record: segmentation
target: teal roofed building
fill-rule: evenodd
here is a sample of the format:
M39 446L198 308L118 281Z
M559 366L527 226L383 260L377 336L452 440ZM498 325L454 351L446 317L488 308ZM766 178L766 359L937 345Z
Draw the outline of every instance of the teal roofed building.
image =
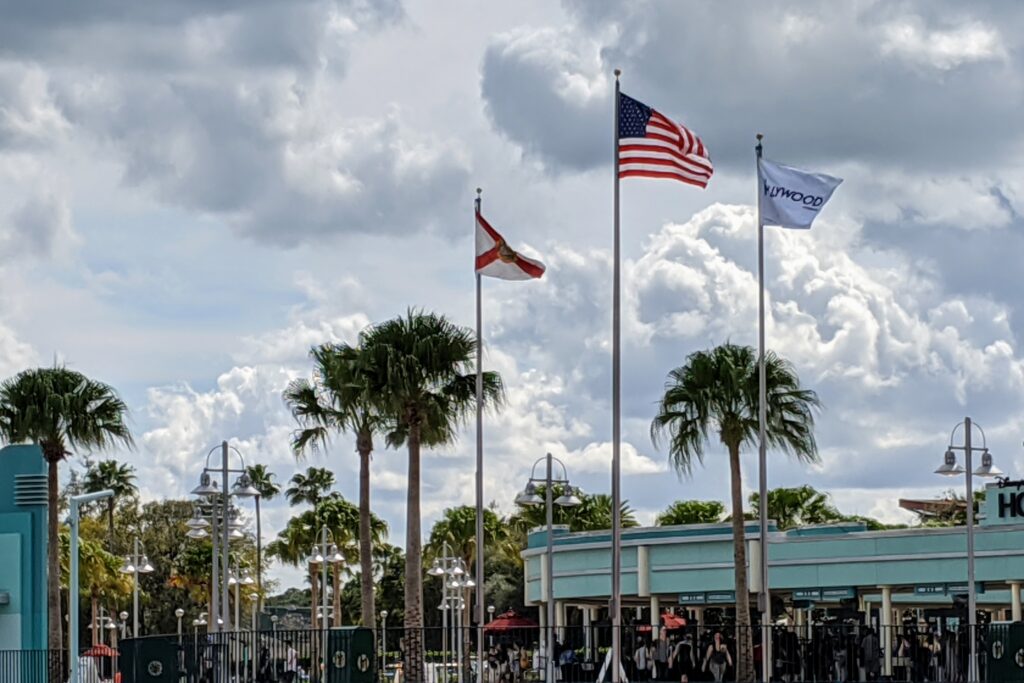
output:
M790 614L802 622L816 608L842 608L860 613L865 623L884 626L893 624L900 608L948 608L966 589L966 528L960 527L868 531L863 523L842 523L781 531L772 523L768 536L769 588L774 598L783 600ZM622 534L622 604L658 625L660 614L668 608L700 623L706 607L732 608L734 600L732 532L730 523L623 529ZM610 598L610 531L571 533L562 526L553 532L553 577L547 577L544 563L546 536L543 528L531 532L522 554L525 564L525 599L528 604L541 605L550 597L555 601L556 627L567 623L567 610L579 610L585 623L600 618ZM995 619L1021 620L1020 586L1024 579L1024 490L990 484L975 533L978 605ZM758 523L749 521L746 528L749 588L754 593L761 591Z
M0 650L44 650L47 646L46 577L47 534L46 524L47 506L47 481L46 466L38 446L9 446L0 450L0 563Z

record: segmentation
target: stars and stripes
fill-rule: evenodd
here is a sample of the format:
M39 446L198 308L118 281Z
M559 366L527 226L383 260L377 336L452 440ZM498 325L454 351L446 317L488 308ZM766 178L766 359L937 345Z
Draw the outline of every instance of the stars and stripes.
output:
M510 248L504 239L484 218L478 210L476 216L476 272L481 275L507 280L525 280L543 277L545 267L543 263L523 256Z
M713 172L713 167L707 151L700 138L684 126L669 119L652 108L620 92L619 97L619 177L667 178L705 188Z

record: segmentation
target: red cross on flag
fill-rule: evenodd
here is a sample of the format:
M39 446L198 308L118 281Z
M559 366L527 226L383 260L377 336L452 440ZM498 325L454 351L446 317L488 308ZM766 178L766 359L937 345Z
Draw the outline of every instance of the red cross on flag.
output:
M507 280L526 280L542 277L545 270L544 264L519 254L510 247L503 238L484 218L478 210L476 214L476 274Z

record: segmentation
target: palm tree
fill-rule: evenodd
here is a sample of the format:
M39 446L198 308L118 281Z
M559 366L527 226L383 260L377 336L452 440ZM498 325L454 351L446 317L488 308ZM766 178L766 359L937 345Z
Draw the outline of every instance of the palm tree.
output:
M681 477L691 475L695 464L702 464L706 445L715 437L727 450L730 464L737 632L737 681L752 681L754 676L750 627L749 593L747 586L740 451L742 446L756 446L758 442L759 377L757 352L750 347L727 343L712 349L692 353L683 365L671 371L650 431L655 446L666 436L670 460ZM820 406L816 393L801 387L793 366L770 351L765 357L767 444L810 462L817 461L817 448L813 433L815 410Z
M367 359L361 348L342 344L324 344L310 350L315 365L313 380L299 379L291 383L285 393L284 398L301 427L294 435L293 447L297 456L326 447L332 431L354 433L359 461L359 507L360 519L359 534L361 613L363 626L375 629L375 612L372 546L371 538L370 467L374 433L383 425L368 389L369 368L364 370Z
M319 546L321 529L326 526L339 550L349 563L354 563L358 554L356 542L360 521L358 508L347 501L337 493L322 499L316 509L306 511L292 518L274 541L267 545L268 555L279 558L283 562L296 567L302 566L312 548ZM370 540L373 548L382 546L387 535L387 524L374 515L371 520ZM318 583L321 574L319 566L311 565L311 582L314 593L312 608L315 624L315 615L318 604L316 598L320 589ZM340 624L340 589L338 582L340 576L336 570L334 578L334 600L336 625Z
M406 315L372 327L361 335L361 344L367 357L366 367L372 369L369 388L381 414L393 427L386 440L393 446L406 445L408 453L407 516L406 525L406 573L404 614L406 631L403 671L409 683L420 683L424 680L421 511L420 504L420 451L422 446L439 446L453 443L458 430L475 406L475 374L473 366L476 350L475 336L471 330L454 325L443 316L410 309ZM498 406L503 400L501 377L493 371L483 374L484 401L487 406Z
M25 370L0 385L0 437L12 444L30 442L39 445L48 466L48 644L50 650L61 650L63 642L60 591L60 575L58 523L58 465L75 449L105 449L120 444L131 448L133 441L126 423L127 407L112 387L91 379L80 373L61 367Z
M264 464L256 464L245 468L252 485L259 493L255 497L256 529L256 536L257 552L256 557L257 591L260 602L259 609L262 610L263 591L262 576L262 556L261 500L271 500L280 493L280 486L273 481L274 475Z
M114 510L119 499L136 497L138 492L135 482L135 469L130 465L111 459L93 463L89 463L81 485L85 494L110 489L115 494L105 500L109 537L107 551L115 554L114 515Z
M768 517L776 522L780 530L788 530L799 526L828 523L841 521L845 518L831 502L827 493L820 492L807 484L796 488L776 488L768 491L767 500ZM749 497L749 504L752 510L758 509L760 498L756 492Z
M305 474L297 473L291 478L289 487L285 490L285 495L290 505L294 506L307 503L315 509L335 483L334 473L325 468L308 467Z
M674 502L656 517L655 523L660 526L716 523L721 521L725 515L725 506L718 501L684 500L679 500Z

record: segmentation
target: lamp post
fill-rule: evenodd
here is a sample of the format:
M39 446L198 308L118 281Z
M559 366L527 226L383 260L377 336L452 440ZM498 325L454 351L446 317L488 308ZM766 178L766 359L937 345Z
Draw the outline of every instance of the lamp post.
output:
M272 632L276 633L278 620L279 619L278 615L274 614L271 617L272 628Z
M100 491L71 497L69 518L70 532L69 612L68 627L69 638L68 643L70 665L70 683L79 683L78 626L79 620L79 514L81 506L91 502L113 496L113 491L108 489Z
M141 542L136 535L133 542L133 553L126 558L120 572L133 575L133 598L132 631L133 638L138 638L140 634L139 625L139 575L151 573L155 570L150 563L147 556L142 550Z
M564 463L547 453L544 458L538 459L532 467L530 477L523 491L515 499L516 505L527 506L544 503L546 516L546 548L545 559L547 583L545 592L542 582L542 597L545 601L546 612L545 657L545 683L554 683L554 629L555 611L553 589L553 506L574 507L581 503L574 488L570 484ZM536 477L536 468L542 461L546 463L544 479ZM563 487L563 492L557 499L553 499L553 488L556 484ZM553 477L553 467L556 461L561 468L561 478ZM545 495L543 499L536 492L537 483L545 486ZM620 666L619 662L612 662L613 667Z
M122 611L118 614L120 621L120 637L122 640L126 638L127 620L129 616L128 611Z
M185 611L181 608L177 608L175 611L175 615L177 619L177 633L179 645L180 645L182 636L182 618L184 617Z
M308 559L308 563L311 569L322 565L320 573L322 582L321 599L321 604L318 615L321 626L321 655L326 668L327 656L327 637L328 625L327 582L328 564L334 565L337 573L337 564L345 560L334 541L333 532L324 524L320 530L320 546L314 546ZM329 537L332 542L328 542Z
M259 495L248 475L244 458L238 450L224 441L220 444L221 462L220 467L210 467L210 457L218 448L213 448L208 452L198 485L191 493L210 501L213 539L211 607L211 623L215 625L215 630L231 630L229 603L229 542L234 531L239 533L237 521L233 528L230 512L230 500L232 496L239 498L251 498ZM229 467L230 452L235 452L241 464L240 468ZM210 472L221 474L220 487L211 479ZM233 486L229 491L228 480L230 474L239 474ZM194 537L203 537L198 533Z
M1003 473L993 464L983 429L972 421L970 417L965 417L964 421L957 424L951 432L949 445L944 455L944 462L934 473L950 477L965 474L965 487L967 530L967 575L968 615L968 636L970 640L970 656L968 670L968 681L978 681L977 656L975 566L973 476L994 477ZM978 429L982 437L982 444L980 448L972 445L972 433L974 428ZM981 465L976 469L972 469L972 456L975 451L982 454ZM953 441L957 431L963 428L963 445L954 445ZM959 465L954 451L960 450L965 454L965 468Z
M442 577L443 597L439 608L443 610L443 625L446 636L449 627L448 610L452 611L451 625L453 629L453 643L458 664L457 679L459 683L463 683L463 656L464 652L463 613L466 605L463 592L476 586L476 582L468 575L466 563L463 558L453 556L447 543L442 543L443 556L435 559L427 573L433 576ZM445 647L445 670L447 676L447 647Z
M381 673L382 671L382 679L386 681L387 648L386 642L387 628L386 623L388 612L386 609L380 612L381 621L382 625L381 630L382 656Z

